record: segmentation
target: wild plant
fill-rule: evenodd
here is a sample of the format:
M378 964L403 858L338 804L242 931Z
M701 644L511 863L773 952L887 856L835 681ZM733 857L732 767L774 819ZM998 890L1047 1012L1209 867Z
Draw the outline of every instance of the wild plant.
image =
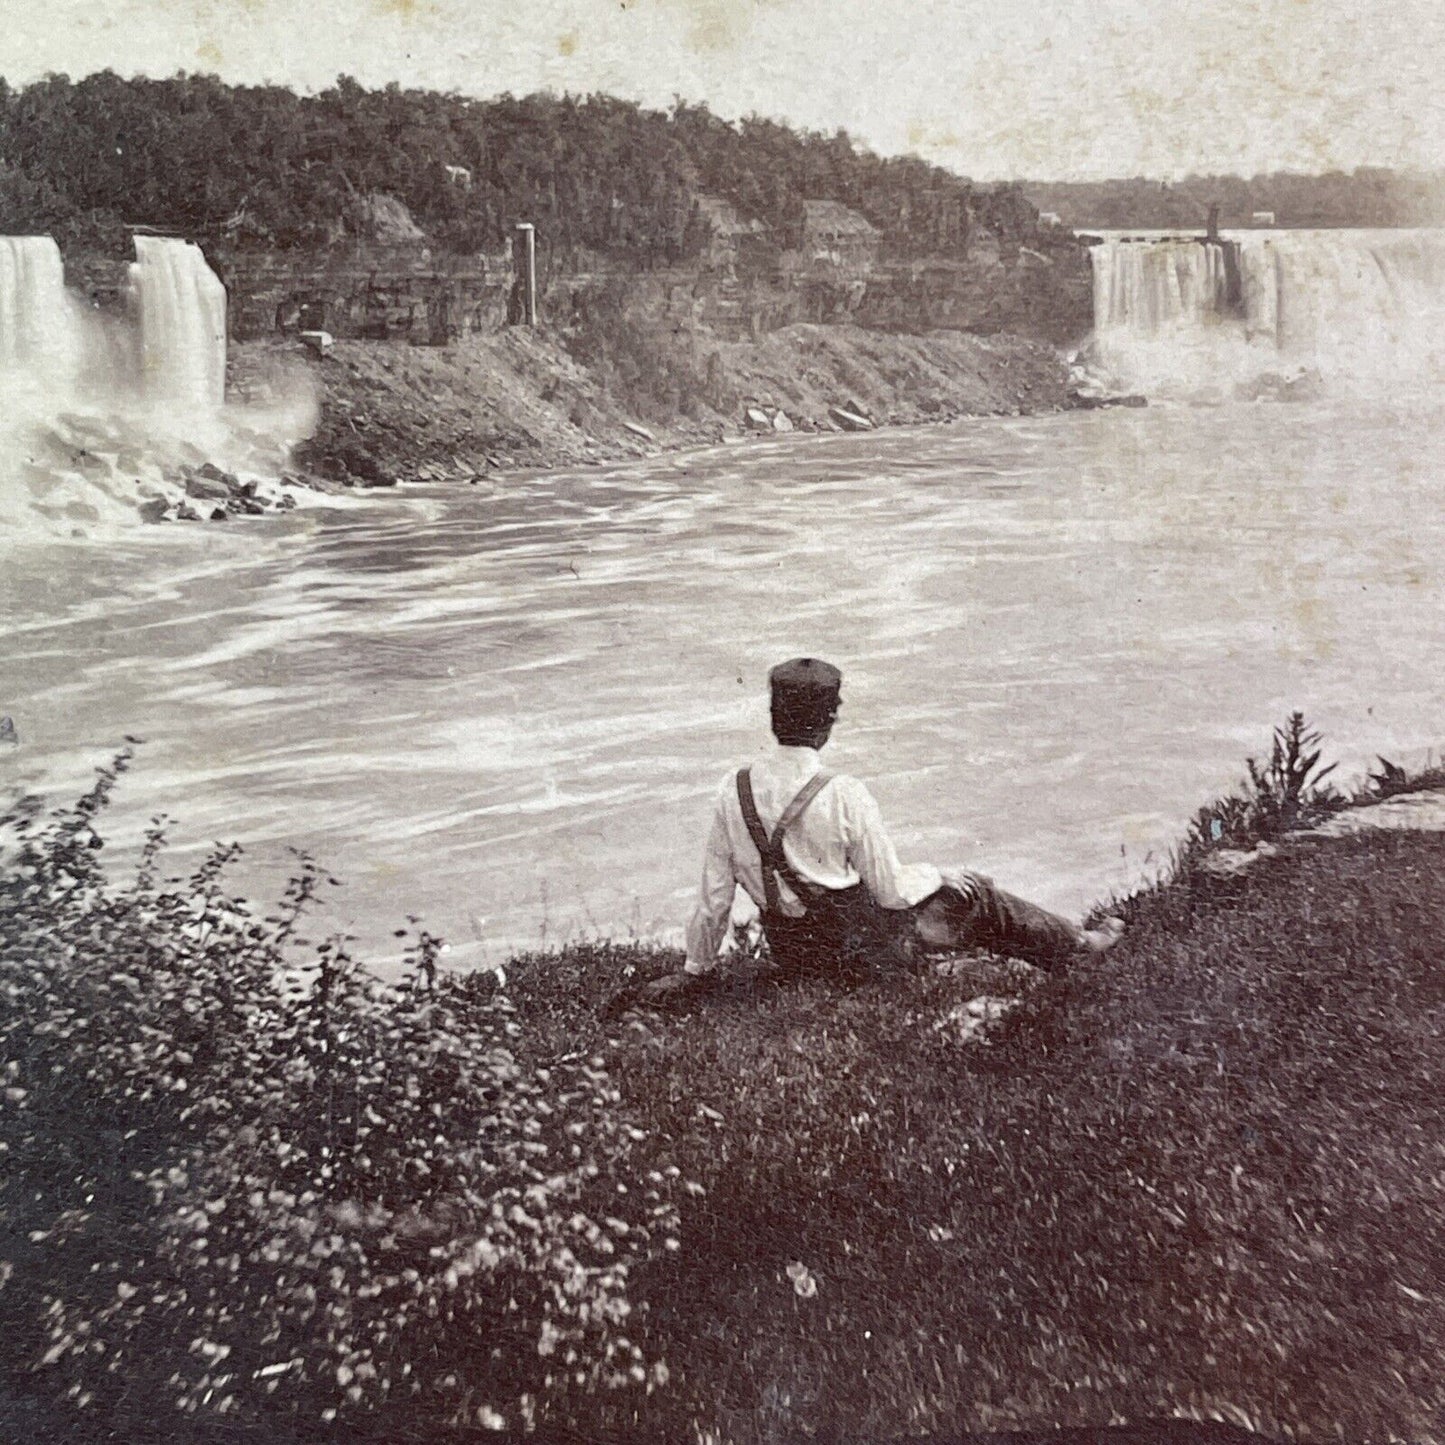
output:
M1432 754L1421 769L1413 772L1378 754L1379 771L1369 773L1365 784L1355 799L1360 802L1378 801L1406 793L1427 789L1439 789L1445 786L1445 765L1438 763Z
M1283 726L1274 728L1270 757L1264 764L1252 757L1246 760L1247 776L1240 790L1203 806L1192 821L1180 850L1180 863L1186 865L1199 855L1217 848L1247 849L1311 822L1346 805L1345 797L1324 781L1336 770L1336 762L1321 766L1322 735L1308 725L1302 712L1293 711Z

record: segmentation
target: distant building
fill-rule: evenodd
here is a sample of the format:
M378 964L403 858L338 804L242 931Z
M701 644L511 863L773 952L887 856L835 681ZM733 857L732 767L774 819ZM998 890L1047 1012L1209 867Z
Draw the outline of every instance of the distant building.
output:
M1255 226L1272 227L1277 223L1274 211L1257 211L1252 214L1251 224Z
M881 234L866 218L835 200L809 200L804 202L804 218L801 250L813 262L825 262L835 266L868 269L877 261Z
M720 270L729 269L737 261L740 249L748 242L766 232L766 227L756 219L743 220L731 203L722 198L703 195L696 199L697 212L709 235L702 254L705 264Z
M378 191L354 198L349 219L353 233L364 240L383 246L407 247L424 246L427 238L403 202L394 196Z
M1050 211L1046 211L1039 214L1039 225L1043 227L1056 228L1062 226L1062 218L1058 213Z

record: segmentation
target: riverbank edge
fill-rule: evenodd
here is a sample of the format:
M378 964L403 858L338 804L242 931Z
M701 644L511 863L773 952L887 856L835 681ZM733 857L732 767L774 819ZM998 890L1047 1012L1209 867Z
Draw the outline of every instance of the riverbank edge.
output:
M321 351L282 339L235 344L230 357L230 395L265 403L308 389L317 400L314 432L294 449L292 478L322 488L370 488L417 482L473 483L500 472L553 470L610 464L800 433L860 432L978 418L1038 415L1098 406L1101 400L1080 394L1065 354L1047 343L1013 335L979 336L961 332L914 334L867 331L856 326L798 324L747 342L703 336L626 336L614 345L542 329L512 328L435 348L380 341L339 341Z

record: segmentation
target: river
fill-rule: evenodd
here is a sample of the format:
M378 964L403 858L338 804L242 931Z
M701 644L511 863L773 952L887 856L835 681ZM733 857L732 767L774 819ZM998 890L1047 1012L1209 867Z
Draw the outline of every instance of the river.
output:
M725 770L766 744L766 668L793 653L823 655L845 669L844 709L827 762L871 782L905 858L960 863L1073 913L1159 869L1194 808L1233 783L1290 708L1302 708L1350 773L1380 754L1418 760L1445 735L1439 660L1445 656L1444 430L1428 404L1312 402L1109 410L837 437L794 437L599 469L499 478L486 487L424 487L232 526L145 528L104 544L37 544L7 550L0 585L0 711L12 714L22 742L0 752L0 783L71 796L130 732L146 739L114 805L111 828L123 849L153 812L170 813L176 864L191 866L210 839L238 839L248 849L237 884L275 890L294 846L311 851L342 878L321 927L355 933L362 955L385 963L408 913L450 938L458 967L585 935L676 938L690 905L712 795Z

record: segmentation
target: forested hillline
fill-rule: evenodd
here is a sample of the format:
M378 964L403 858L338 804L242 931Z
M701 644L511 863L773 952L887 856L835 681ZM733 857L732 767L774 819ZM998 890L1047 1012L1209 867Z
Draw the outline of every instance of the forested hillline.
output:
M1044 213L1054 213L1065 226L1107 229L1148 228L1203 228L1213 205L1219 205L1222 226L1250 226L1261 213L1272 216L1274 225L1290 228L1383 227L1439 226L1445 223L1445 173L1362 167L1349 173L1337 171L1315 175L1287 172L1253 176L1192 176L1174 183L1138 177L1089 182L1024 182L1023 193Z
M370 91L346 76L313 97L276 86L232 86L208 75L132 80L104 71L76 82L57 75L16 90L0 79L0 233L50 233L66 251L123 251L134 226L156 227L236 249L315 249L337 244L364 225L365 198L377 193L399 197L432 244L457 253L495 250L518 221L535 222L557 248L589 251L646 266L678 262L701 254L715 226L700 201L723 201L735 208L737 228L778 251L800 244L806 200L834 200L861 214L880 231L883 258L964 257L980 229L1008 245L1037 235L1038 216L1017 185L983 187L916 158L881 158L856 144L845 134L802 133L769 119L722 120L702 105L678 101L665 113L603 95L480 99L395 86Z

